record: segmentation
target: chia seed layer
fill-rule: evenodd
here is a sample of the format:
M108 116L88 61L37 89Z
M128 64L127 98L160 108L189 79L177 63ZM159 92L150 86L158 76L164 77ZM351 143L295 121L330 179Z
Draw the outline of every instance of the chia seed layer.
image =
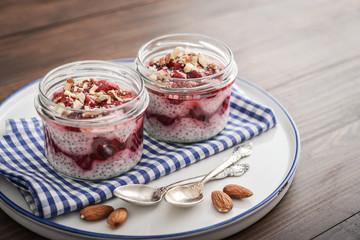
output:
M44 124L45 139L46 139L45 147L48 161L57 171L67 176L75 178L93 180L101 180L115 177L133 168L140 161L143 144L143 116L140 117L124 124L109 127L100 133L91 129L72 129L72 131L63 127L52 123Z
M145 115L146 120L144 124L145 128L150 134L163 141L174 142L189 143L202 141L210 138L218 134L226 126L229 112L229 99L231 88L227 87L218 91L214 97L189 100L177 100L175 103L173 99L168 99L163 95L159 95L150 91L149 90L150 101L151 103Z

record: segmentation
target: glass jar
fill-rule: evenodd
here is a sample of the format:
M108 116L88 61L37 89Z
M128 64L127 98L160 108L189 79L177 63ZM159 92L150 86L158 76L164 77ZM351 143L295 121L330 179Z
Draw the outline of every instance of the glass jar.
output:
M80 61L63 65L50 71L39 83L39 92L35 99L35 107L43 122L46 158L55 171L68 177L83 180L104 180L118 176L134 167L141 159L143 144L143 118L149 102L149 98L142 79L137 72L127 66L105 61ZM68 107L55 103L52 99L55 93L64 86L65 81L70 78L74 80L83 79L104 80L108 83L114 83L121 88L133 92L135 96L132 100L115 107L83 110Z
M229 111L231 87L235 80L237 75L237 66L234 60L232 52L224 43L216 39L206 36L195 34L174 34L159 37L152 40L143 45L139 50L136 60L136 69L143 78L150 97L150 104L145 115L144 126L146 131L156 138L163 141L175 143L191 143L203 141L212 138L222 131L227 124ZM221 67L221 70L211 75L194 78L189 78L185 79L159 74L148 68L152 59L158 59L179 47L185 51L190 50L201 54Z

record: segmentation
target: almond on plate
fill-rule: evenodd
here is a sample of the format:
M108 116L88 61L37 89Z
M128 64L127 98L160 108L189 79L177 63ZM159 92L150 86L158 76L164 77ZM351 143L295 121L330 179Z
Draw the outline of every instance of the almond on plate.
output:
M233 202L229 195L221 191L213 191L211 195L211 197L214 207L220 212L225 213L229 212L232 208L233 206Z
M245 198L249 197L253 195L252 191L242 186L234 184L228 184L223 188L223 192L227 194L232 198L238 199Z
M128 212L126 208L119 208L117 209L111 213L107 219L107 222L111 228L117 228L119 227L125 222L127 218Z
M85 220L91 221L103 219L109 216L110 213L114 211L114 208L110 206L106 205L94 205L86 207L80 211L80 217Z

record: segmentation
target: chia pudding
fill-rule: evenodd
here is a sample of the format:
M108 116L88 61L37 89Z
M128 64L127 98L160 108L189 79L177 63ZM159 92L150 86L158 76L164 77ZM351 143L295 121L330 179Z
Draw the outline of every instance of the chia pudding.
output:
M134 167L139 161L141 157L143 144L143 117L148 104L148 95L138 74L134 71L124 66L103 61L86 61L65 65L54 70L44 77L39 86L40 92L35 102L36 109L43 120L46 156L49 163L57 172L72 178L84 180L103 180L118 176Z
M222 55L215 51L209 50L207 45L200 47L189 43L191 38L195 38L198 44L203 41L220 44L216 40L199 35L170 35L154 40L141 48L136 62L137 69L145 80L150 99L150 104L145 115L144 126L147 132L156 138L167 142L182 143L192 143L207 140L221 132L227 124L229 111L231 87L236 77L237 69L232 58L231 51L227 48L221 51ZM168 42L162 47L160 43ZM169 50L169 46L174 47ZM166 42L165 38L170 40Z

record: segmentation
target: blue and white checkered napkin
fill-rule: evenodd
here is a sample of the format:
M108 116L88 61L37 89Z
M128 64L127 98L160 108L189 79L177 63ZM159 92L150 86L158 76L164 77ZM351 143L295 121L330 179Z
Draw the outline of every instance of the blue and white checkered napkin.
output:
M212 139L204 142L191 145L173 145L156 141L144 133L144 148L142 158L138 165L127 173L115 179L96 183L77 181L61 177L48 167L44 153L44 145L41 120L37 118L25 119L10 119L7 123L7 135L0 137L0 174L18 187L34 214L44 218L48 218L83 208L85 206L97 203L113 197L113 191L116 187L130 183L146 183L226 149L255 136L275 126L276 122L275 116L271 109L260 105L242 96L238 88L234 86L232 91L230 117L227 127L219 135Z

